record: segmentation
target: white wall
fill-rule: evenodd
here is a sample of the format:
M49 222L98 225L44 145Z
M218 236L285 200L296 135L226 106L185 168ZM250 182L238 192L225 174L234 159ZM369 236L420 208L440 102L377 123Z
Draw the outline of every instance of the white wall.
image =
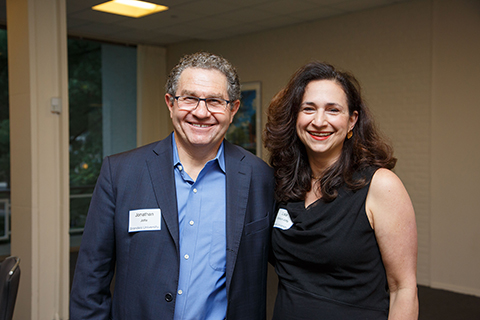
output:
M480 78L478 58L480 54L480 2L476 0L414 0L390 6L275 30L218 41L190 42L169 46L167 50L167 70L171 69L183 54L203 50L223 55L237 67L242 82L262 81L262 106L265 111L271 98L285 84L296 69L312 59L328 62L353 72L363 85L365 96L382 130L391 138L399 161L395 170L401 178L410 194L416 211L419 239L418 283L480 296L480 233L475 230L480 224L480 202L475 182L480 180L478 167L480 155L480 142L474 121L480 118L479 102L475 93L479 92Z

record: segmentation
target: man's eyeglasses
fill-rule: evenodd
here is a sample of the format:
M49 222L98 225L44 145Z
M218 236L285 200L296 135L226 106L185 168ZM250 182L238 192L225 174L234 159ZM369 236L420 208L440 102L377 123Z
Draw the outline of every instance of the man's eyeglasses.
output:
M231 101L219 98L200 98L192 96L175 96L174 98L177 100L178 108L185 111L192 111L196 109L201 101L204 101L209 112L212 113L225 113L228 105Z

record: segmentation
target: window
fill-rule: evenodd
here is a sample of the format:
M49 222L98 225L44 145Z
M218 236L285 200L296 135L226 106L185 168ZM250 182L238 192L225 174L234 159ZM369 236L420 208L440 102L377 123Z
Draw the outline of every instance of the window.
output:
M69 97L69 129L70 163L70 224L71 232L81 232L84 225L90 199L96 179L100 170L102 155L102 96L101 61L101 44L97 42L68 39Z
M75 247L79 245L93 189L100 170L103 157L136 147L136 48L78 39L68 39L68 47L70 130L69 134L70 150L70 218L71 246ZM8 86L7 31L0 29L0 256L10 255L10 152Z
M70 222L71 246L75 248L79 245L91 197L101 166L102 161L105 156L135 148L136 144L136 48L109 44L79 39L69 39L68 44L70 131Z

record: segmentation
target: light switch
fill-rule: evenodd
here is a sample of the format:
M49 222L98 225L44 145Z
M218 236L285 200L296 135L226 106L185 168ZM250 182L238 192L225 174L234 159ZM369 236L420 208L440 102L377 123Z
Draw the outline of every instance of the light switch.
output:
M56 97L52 98L51 99L51 112L56 114L60 114L61 112L62 107L61 103L61 99Z

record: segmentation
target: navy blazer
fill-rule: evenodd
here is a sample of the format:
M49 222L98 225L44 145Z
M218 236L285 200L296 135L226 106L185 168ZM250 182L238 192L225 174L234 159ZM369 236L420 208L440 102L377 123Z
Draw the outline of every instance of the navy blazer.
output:
M105 158L91 201L76 267L70 301L70 319L130 319L134 320L161 319L173 319L179 272L179 228L173 162L172 135L164 140L123 153ZM227 247L226 260L227 319L266 319L266 286L269 245L274 213L274 181L272 169L257 157L237 146L225 141L226 185L226 223ZM161 208L161 231L128 232L129 210ZM110 293L110 285L115 272L115 285L113 298Z

